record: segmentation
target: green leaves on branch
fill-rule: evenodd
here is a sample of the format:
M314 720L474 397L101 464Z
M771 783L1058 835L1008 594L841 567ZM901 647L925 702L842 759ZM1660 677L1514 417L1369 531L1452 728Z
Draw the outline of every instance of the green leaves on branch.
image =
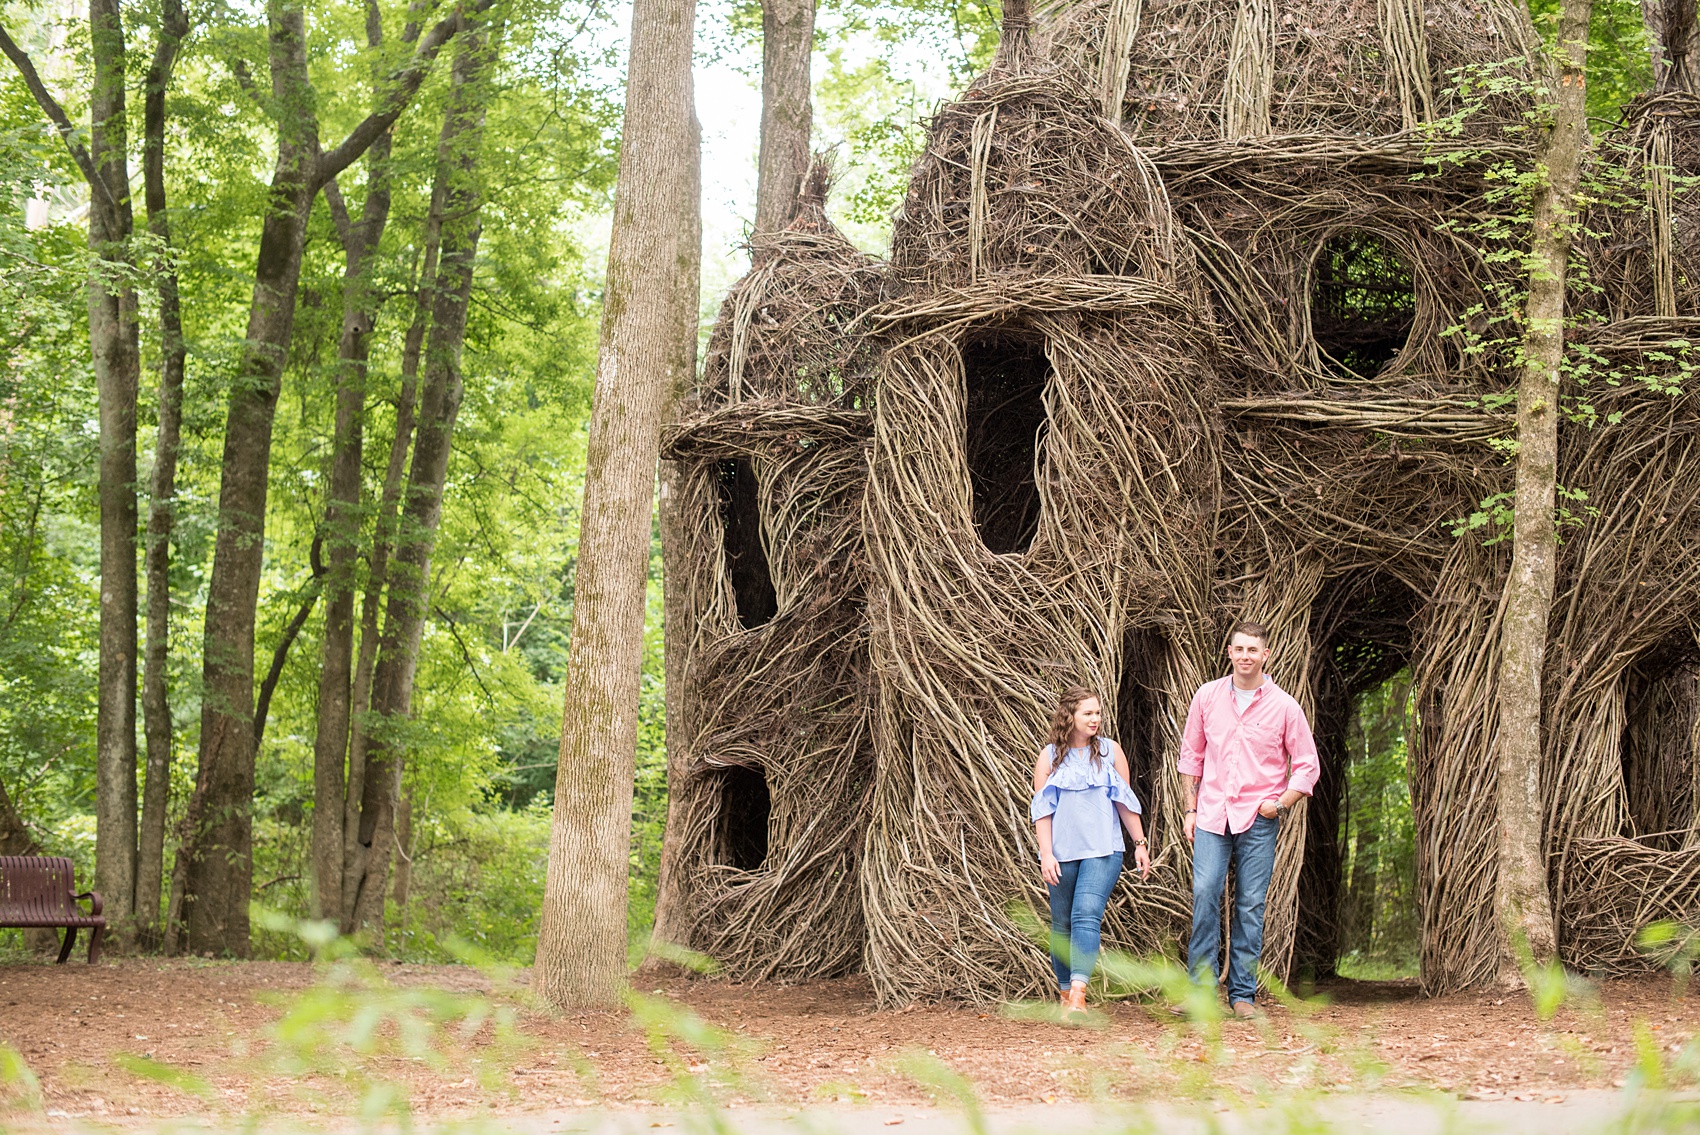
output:
M1514 492L1501 492L1485 498L1476 509L1465 518L1450 520L1445 523L1455 538L1480 530L1486 530L1485 546L1492 546L1512 537L1514 530ZM1561 543L1566 529L1579 529L1589 520L1601 514L1599 508L1589 503L1586 490L1568 488L1559 484L1554 512L1554 526Z

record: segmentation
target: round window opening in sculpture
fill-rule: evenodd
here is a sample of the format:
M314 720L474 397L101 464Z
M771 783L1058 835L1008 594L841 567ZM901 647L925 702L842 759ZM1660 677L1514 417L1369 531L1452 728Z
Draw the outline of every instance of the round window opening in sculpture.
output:
M1407 344L1415 319L1416 307L1412 264L1379 237L1363 231L1348 231L1329 238L1318 251L1310 270L1309 307L1311 332L1324 365L1348 377L1374 378L1393 364Z
M1037 463L1039 435L1046 420L1044 393L1052 371L1042 336L1011 328L997 328L973 333L960 344L966 391L964 451L972 489L973 521L983 543L994 554L1026 553L1036 533L1040 515Z

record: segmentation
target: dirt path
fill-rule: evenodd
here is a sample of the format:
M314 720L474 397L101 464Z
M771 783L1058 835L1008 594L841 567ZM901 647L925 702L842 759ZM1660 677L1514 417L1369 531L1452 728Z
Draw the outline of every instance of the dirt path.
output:
M918 1106L951 1094L952 1074L966 1078L985 1106L1008 1109L1074 1101L1185 1100L1426 1087L1473 1099L1557 1102L1578 1090L1619 1087L1646 1050L1679 1065L1700 1053L1700 995L1679 996L1666 978L1608 982L1595 1005L1564 1008L1552 1022L1537 1021L1525 998L1471 995L1421 1000L1411 984L1335 982L1318 990L1329 1002L1303 1017L1278 1008L1257 1025L1229 1022L1216 1042L1141 1005L1112 1004L1084 1029L962 1006L877 1010L864 983L849 979L787 988L677 979L648 981L639 1016L609 1012L550 1015L526 1007L523 973L512 992L485 996L491 983L474 969L383 965L386 988L364 992L324 988L306 964L126 959L95 967L0 966L0 1039L20 1053L39 1084L33 1102L14 1084L12 1113L105 1119L245 1113L309 1116L343 1111L376 1083L407 1099L416 1115L541 1112L596 1106L649 1109L701 1090L730 1105L866 1104L873 1107ZM362 1022L429 1019L434 1014L450 1022L409 1051L392 1025L375 1027L372 1051L362 1051ZM467 1036L453 1018L495 1004L514 1013L512 1036L480 1018ZM277 1037L274 1024L291 1009L289 1036ZM692 1034L698 1018L723 1032Z

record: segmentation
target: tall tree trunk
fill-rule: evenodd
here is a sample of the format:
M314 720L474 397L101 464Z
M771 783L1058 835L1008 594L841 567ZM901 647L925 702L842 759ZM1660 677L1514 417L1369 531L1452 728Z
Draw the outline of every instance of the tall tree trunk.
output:
M169 801L172 729L167 680L169 651L170 549L186 349L181 323L178 281L173 262L167 254L157 269L161 351L156 440L145 554L147 605L141 700L146 751L136 888L137 921L143 941L151 947L158 945L165 828ZM144 90L144 193L150 233L168 253L171 240L164 185L165 99L180 46L190 27L178 0L164 0L157 44Z
M763 0L763 72L756 215L753 228L757 236L778 232L787 225L795 209L799 191L809 165L812 118L811 99L811 63L815 18L815 0Z
M363 798L367 736L373 676L379 643L383 593L399 515L402 486L415 425L419 360L435 287L435 271L441 228L441 191L435 192L427 224L428 236L422 282L417 292L415 316L404 342L401 388L397 399L395 420L362 603L360 636L351 694L351 717L344 805L340 922L345 926L352 922L352 880L364 863L359 838L360 811Z
M437 181L444 187L439 258L413 455L392 562L388 565L385 625L374 672L370 715L378 726L367 733L355 871L347 881L348 931L365 930L381 938L403 761L393 740L394 726L408 717L429 595L430 562L440 517L454 425L463 396L461 361L481 220L481 193L477 175L486 109L491 91L488 77L499 29L467 32L457 46L449 105L439 143Z
M1534 193L1522 366L1519 384L1513 558L1507 581L1500 645L1497 744L1499 864L1497 891L1501 981L1512 986L1522 982L1517 957L1524 947L1541 962L1557 956L1556 928L1549 891L1541 795L1542 729L1542 674L1556 570L1557 548L1554 524L1567 265L1575 226L1575 197L1588 138L1585 105L1585 67L1592 0L1564 0L1551 74L1551 120L1538 138L1535 169L1545 172Z
M554 1005L613 1004L625 978L628 860L638 717L644 610L660 427L674 392L692 379L700 276L700 138L694 110L692 64L695 0L634 0L623 132L604 302L598 375L591 420L560 757L535 975L540 994Z
M812 122L811 64L816 6L814 0L765 0L763 7L762 111L754 233L761 236L781 231L792 219L809 165ZM684 624L680 595L672 582L685 573L685 523L678 511L678 481L681 471L673 461L661 463L658 511L663 560L665 712L670 787L685 770L691 727L686 718L684 694L688 628ZM674 842L664 841L657 882L653 935L664 942L683 937ZM695 375L695 351L686 374ZM673 806L670 792L667 824L671 825Z
M668 797L664 833L674 830L678 789L688 771L695 724L690 720L686 695L690 634L683 581L688 574L688 531L679 500L682 471L679 461L661 461L657 506L663 562L663 586L664 702ZM685 946L689 929L679 887L678 840L663 839L657 879L652 938L660 942ZM695 350L687 374L695 374Z
M269 8L272 87L279 117L278 152L262 232L244 353L230 398L225 430L216 542L205 617L201 736L193 812L197 823L180 855L186 857L183 920L187 950L247 955L249 940L248 907L251 895L251 807L255 773L253 735L254 628L262 559L273 417L292 329L308 212L316 192L317 125L310 111L303 10L282 0L271 0Z
M140 370L135 292L127 282L133 221L127 157L125 44L119 0L90 0L90 55L94 70L87 149L62 106L48 90L27 54L0 27L0 50L13 62L29 91L54 126L90 188L89 241L95 264L88 291L90 348L97 385L101 567L97 724L95 884L105 897L107 918L121 936L131 928L136 910L138 854L135 723L138 592L137 588L136 409ZM169 8L162 23L172 22Z
M106 900L106 917L123 935L134 912L137 852L136 746L135 725L138 592L137 585L136 411L140 368L134 290L113 270L127 267L132 223L126 143L126 79L124 34L117 0L91 0L89 8L94 81L91 102L90 156L107 193L93 195L88 239L99 264L88 292L90 335L99 402L99 493L101 564L97 733L95 886Z
M348 747L354 644L354 612L361 527L360 507L367 375L371 334L382 299L371 285L371 264L386 228L391 199L389 176L390 137L386 132L367 153L367 195L357 224L349 217L331 183L326 188L344 245L345 263L343 320L339 342L337 404L323 529L328 538L326 614L315 738L315 804L311 844L314 918L339 918L342 909L343 819L346 802L345 763ZM376 3L368 1L367 42L374 51L382 45L382 22Z
M289 347L308 216L319 188L364 154L391 125L422 82L431 61L461 24L459 11L434 26L382 97L383 109L368 116L334 150L321 154L307 64L303 9L288 0L268 0L268 32L273 106L278 118L278 147L268 209L263 223L245 349L233 387L227 416L214 561L209 584L203 648L203 709L196 789L188 811L194 822L184 849L183 938L188 950L246 955L249 946L248 907L251 895L251 809L254 780L253 709L253 651L273 417Z

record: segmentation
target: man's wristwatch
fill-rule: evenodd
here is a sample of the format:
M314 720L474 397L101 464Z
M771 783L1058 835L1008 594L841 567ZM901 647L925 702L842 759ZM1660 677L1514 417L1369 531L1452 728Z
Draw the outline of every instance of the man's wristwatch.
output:
M1290 806L1284 803L1277 801L1275 811L1275 818L1280 819L1284 818L1290 810Z

